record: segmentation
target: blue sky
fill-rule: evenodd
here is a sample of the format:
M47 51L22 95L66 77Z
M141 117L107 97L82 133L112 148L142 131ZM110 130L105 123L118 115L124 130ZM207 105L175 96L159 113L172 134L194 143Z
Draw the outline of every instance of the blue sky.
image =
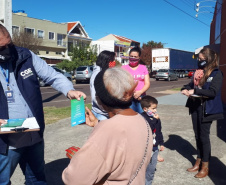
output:
M193 51L201 46L209 44L210 25L213 15L215 3L210 0L138 0L72 0L40 0L36 1L28 0L12 0L12 7L13 11L19 10L23 10L27 13L29 17L48 20L59 23L66 22L80 21L87 33L93 40L97 40L111 33L129 38L138 41L142 44L152 40L156 42L160 42L165 43L165 47L173 48L182 50ZM200 1L200 8L198 18L195 17L196 13L194 4Z

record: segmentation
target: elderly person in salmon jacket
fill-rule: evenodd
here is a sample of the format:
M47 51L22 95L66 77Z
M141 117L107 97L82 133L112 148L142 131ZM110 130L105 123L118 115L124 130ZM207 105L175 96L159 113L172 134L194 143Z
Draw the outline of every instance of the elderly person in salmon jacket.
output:
M148 124L141 115L129 108L131 104L134 90L136 86L132 76L122 68L115 67L100 72L97 76L94 83L96 92L97 100L108 113L110 118L99 122L88 108L86 108L86 124L94 127L93 131L85 144L72 158L69 165L63 172L62 176L64 184L73 185L75 184L80 185L102 184L107 185L125 185L129 184L138 185L145 185L145 174L148 163L150 162L153 143L152 134L151 130Z

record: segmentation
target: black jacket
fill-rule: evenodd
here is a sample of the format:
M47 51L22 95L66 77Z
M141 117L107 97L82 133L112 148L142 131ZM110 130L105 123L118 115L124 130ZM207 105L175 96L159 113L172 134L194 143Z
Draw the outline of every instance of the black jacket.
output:
M154 129L156 129L156 133L155 131L156 137L155 136L156 142L154 146L162 145L164 144L163 135L161 130L162 128L161 124L161 120L159 119L155 119L157 118L150 117L144 112L142 113L141 114L149 124L152 130L153 133Z
M196 112L197 107L201 105L202 102L203 108L203 120L201 121L205 122L222 119L224 118L223 113L223 107L221 97L221 91L223 79L223 75L221 71L219 69L215 69L210 75L209 77L203 86L202 89L196 88L194 89L194 85L193 77L189 84L183 86L181 90L188 89L186 90L195 89L194 90L194 94L204 97L205 98L191 98L193 97L188 98L186 105L186 107L189 107L189 111L191 115L195 110Z
M30 108L40 127L39 135L43 138L43 133L45 125L44 122L44 116L43 109L42 100L39 82L38 83L37 75L33 66L32 60L32 56L29 50L24 48L16 47L16 49L18 56L18 60L15 60L13 63L14 72L17 84L20 91L25 100ZM8 109L8 105L6 97L4 95L4 91L2 86L0 82L0 118L3 119L7 119L9 118ZM8 134L0 134L0 153L6 153L7 151L8 139ZM32 73L29 77L30 78L24 78L20 73L28 69L29 69L33 72ZM34 143L38 140L37 135L32 132L31 131L32 142Z

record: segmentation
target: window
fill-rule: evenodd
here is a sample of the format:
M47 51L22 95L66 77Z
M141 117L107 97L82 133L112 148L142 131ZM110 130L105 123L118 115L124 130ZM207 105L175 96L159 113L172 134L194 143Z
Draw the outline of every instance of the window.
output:
M57 34L57 44L59 45L63 45L63 35L61 34Z
M61 46L65 46L64 41L65 35L61 34L57 34L57 45Z
M44 31L40 30L38 30L38 38L44 38Z
M49 40L54 40L55 39L54 36L54 32L49 32Z
M34 34L34 29L28 28L24 28L25 33Z
M49 51L46 51L46 54L49 54Z
M19 33L19 27L17 26L12 26L12 34L14 34L18 35Z

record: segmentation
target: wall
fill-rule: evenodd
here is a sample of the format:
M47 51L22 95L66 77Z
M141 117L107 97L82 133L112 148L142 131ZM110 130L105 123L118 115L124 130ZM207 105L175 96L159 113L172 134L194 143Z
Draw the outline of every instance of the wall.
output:
M219 59L220 70L223 72L224 76L222 91L222 99L224 106L224 119L222 120L218 120L217 123L217 129L216 127L217 132L217 136L222 140L226 142L226 118L226 51L225 53L226 49L226 4L225 0L224 0L219 3L222 3L221 12L220 30L220 34L218 38L220 37L220 61ZM211 26L210 35L210 44L214 44L216 40L216 32L217 28L216 23L217 25L216 14L217 12L215 7L215 11L212 24Z
M222 5L221 23L221 41L220 45L221 49L220 54L220 68L224 74L224 78L222 92L222 98L225 106L226 108L226 51L225 53L226 49L226 1L224 1L224 3Z
M18 15L13 13L12 17L12 24L13 26L17 26L21 29L24 27L31 28L35 30L35 34L37 34L37 31L40 30L44 31L44 38L42 43L43 44L41 45L46 47L46 51L53 51L53 53L51 54L55 55L54 52L55 48L60 49L65 52L65 49L67 49L67 47L57 45L57 33L66 35L65 42L67 46L67 24L65 23L66 24L55 23L50 21L33 18L21 15ZM49 40L49 32L54 32L55 34L55 39L53 40Z
M112 40L106 40L100 41L102 40L96 40L98 41L93 41L92 40L91 45L97 45L97 54L98 54L104 50L108 50L114 52L114 42L116 41Z

